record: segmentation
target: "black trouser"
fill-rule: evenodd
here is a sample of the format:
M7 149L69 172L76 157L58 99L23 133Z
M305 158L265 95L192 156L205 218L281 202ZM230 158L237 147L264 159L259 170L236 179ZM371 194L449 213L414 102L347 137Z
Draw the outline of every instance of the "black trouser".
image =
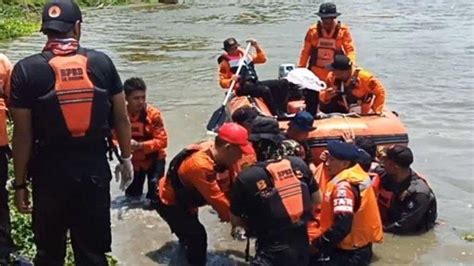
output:
M8 257L15 249L15 247L11 235L11 227L9 210L8 199L8 192L5 187L8 179L8 158L7 154L9 149L7 145L3 147L0 147L0 260Z
M281 112L278 107L277 102L274 100L273 91L267 86L262 82L258 81L254 82L249 81L244 83L241 83L240 87L236 92L236 96L243 96L260 97L264 100L268 107L270 111L273 115L279 115Z
M168 224L171 230L178 238L180 243L185 250L188 263L194 266L206 265L207 253L207 235L204 227L199 221L197 213L192 213L182 207L175 205L164 205L158 197L157 210L159 214Z
M306 226L300 226L300 227L284 232L280 233L277 238L273 240L257 238L256 256L251 260L251 265L269 266L274 265L308 265L309 261L309 243Z
M310 265L314 266L318 265L325 266L337 266L341 265L356 266L362 266L369 265L371 261L373 253L372 250L372 244L368 245L358 249L352 250L333 249L333 250L327 252L327 254L319 254L312 257Z
M277 79L275 80L267 80L262 82L265 86L269 87L273 96L275 100L278 104L279 109L286 112L288 102L294 100L304 99L306 106L306 111L310 113L315 116L317 112L319 100L319 92L306 89L301 90L289 82L285 79Z
M152 165L148 170L140 170L134 172L134 178L132 184L127 188L125 192L127 196L141 196L143 192L143 186L146 178L147 180L147 185L148 189L147 191L146 198L155 201L157 197L156 194L156 187L157 183L162 176L163 178L166 163L164 158L159 160L155 160Z
M40 266L45 265L50 266L63 265L66 252L67 231L69 230L76 265L108 265L105 254L111 251L110 202L110 183L111 175L109 165L105 153L90 152L72 152L65 149L64 151L46 152L38 154L32 162L29 173L33 183L33 225L34 239L37 249L37 253L33 263Z

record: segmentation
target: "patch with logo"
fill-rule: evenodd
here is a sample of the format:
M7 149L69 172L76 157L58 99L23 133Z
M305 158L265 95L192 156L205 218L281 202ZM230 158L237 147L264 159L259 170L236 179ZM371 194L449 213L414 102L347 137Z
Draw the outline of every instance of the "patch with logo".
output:
M58 6L54 5L50 7L48 11L48 16L52 18L56 18L60 16L61 12L61 10Z
M333 200L334 212L335 213L353 213L353 200L349 198L338 198Z

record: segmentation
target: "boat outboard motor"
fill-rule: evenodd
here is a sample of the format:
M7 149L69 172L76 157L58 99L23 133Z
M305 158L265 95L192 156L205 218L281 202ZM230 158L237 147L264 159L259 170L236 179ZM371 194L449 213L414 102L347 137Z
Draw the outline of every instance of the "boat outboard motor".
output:
M296 68L295 64L281 64L279 67L279 73L278 78L280 79L286 77L290 71L294 70Z

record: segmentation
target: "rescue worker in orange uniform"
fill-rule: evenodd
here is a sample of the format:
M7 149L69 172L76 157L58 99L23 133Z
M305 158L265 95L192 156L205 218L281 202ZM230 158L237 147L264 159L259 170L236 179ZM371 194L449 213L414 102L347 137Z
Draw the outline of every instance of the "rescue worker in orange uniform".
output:
M132 151L132 162L134 169L134 178L132 184L125 190L126 196L133 197L141 197L145 178L148 180L148 189L146 197L152 205L156 200L156 186L157 180L163 176L165 167L166 148L168 143L167 133L165 129L163 119L160 110L146 102L146 92L147 88L145 82L140 78L130 78L124 82L124 89L126 97L129 117L131 124L132 139L131 143Z
M249 235L257 237L256 254L250 265L307 265L309 261L309 243L306 231L306 224L310 217L313 204L319 204L320 196L318 187L309 168L301 158L294 156L282 156L281 143L285 138L280 132L277 120L267 117L258 117L254 120L250 137L259 163L241 172L232 188L231 199L231 221L233 226L246 228Z
M14 124L13 141L13 160L15 176L15 205L20 213L32 213L34 240L36 247L35 265L42 266L63 265L66 252L67 237L70 236L76 265L109 265L105 254L111 251L110 196L110 181L112 177L107 155L110 148L107 144L113 127L116 133L121 152L116 172L121 188L125 189L133 177L133 167L131 163L131 132L121 80L111 59L101 52L80 46L82 14L77 4L71 0L54 0L45 4L43 9L41 31L49 38L42 52L22 59L14 67L11 78L10 108ZM32 181L33 205L29 198L28 180Z
M331 65L327 67L332 71L328 76L326 81L327 89L321 91L319 95L320 103L320 110L325 113L331 113L335 112L344 113L348 113L352 112L360 114L367 114L372 113L381 114L384 107L386 94L384 86L377 78L367 71L354 66L353 62L346 55L337 55Z
M7 103L10 87L10 77L12 69L12 66L8 58L4 54L0 53L0 265L9 265L9 256L15 249L11 234L11 227L8 200L8 193L5 187L8 179L8 161L11 152L10 150L6 124L7 126Z
M158 213L168 224L171 230L178 238L185 250L187 259L190 265L206 265L207 236L205 229L198 219L198 208L205 205L210 204L217 212L221 221L230 222L229 200L219 186L216 179L218 173L226 171L245 154L250 154L254 152L251 145L248 141L248 133L243 127L235 123L226 123L220 127L215 140L193 145L183 150L174 157L170 163L166 176L159 181L159 187L158 191L159 197L157 208Z
M261 97L268 106L273 115L282 116L282 117L286 115L279 109L272 93L272 88L259 80L255 68L255 64L262 64L267 61L267 57L263 49L259 45L256 40L250 40L251 44L255 49L255 54L249 54L244 61L244 64L239 74L236 74L240 60L243 56L245 52L240 46L235 38L228 38L223 42L225 52L218 57L219 85L224 89L230 88L232 81L236 80L234 91L237 96L243 96L248 95L254 97Z
M361 150L352 144L339 141L328 141L328 156L325 164L326 168L325 177L328 181L325 185L319 218L320 236L313 240L312 244L318 253L312 259L312 265L368 265L372 257L372 243L382 242L383 236L382 225L377 205L377 201L368 175L357 162L360 160Z
M428 183L427 180L419 175L414 171L410 167L414 160L412 152L408 147L400 145L393 145L386 150L385 155L382 159L382 163L385 171L381 176L381 182L378 191L378 202L384 226L384 231L396 234L409 234L422 233L427 231L435 226L437 215L437 204L435 195Z
M356 59L356 55L355 48L349 28L340 22L336 22L336 18L342 13L337 12L336 5L332 3L322 3L317 14L322 19L318 23L310 27L306 34L303 47L299 59L298 67L307 67L320 79L325 81L329 72L326 68L327 65L332 63L336 55L340 54L344 54L354 63Z

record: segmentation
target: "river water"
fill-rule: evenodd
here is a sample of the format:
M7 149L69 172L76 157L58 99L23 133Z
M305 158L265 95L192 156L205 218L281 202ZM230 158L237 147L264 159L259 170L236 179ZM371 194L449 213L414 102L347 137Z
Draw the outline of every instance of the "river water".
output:
M474 6L470 0L446 1L434 0L401 1L358 0L349 2L337 1L342 21L350 26L356 44L358 64L371 71L381 79L388 91L388 106L399 113L409 130L410 144L416 155L414 168L427 176L438 197L439 211L439 224L434 231L415 237L403 237L386 234L384 243L375 247L375 265L467 265L474 264L474 245L460 239L464 233L474 231L474 184L474 107L472 86L474 57L473 26ZM224 98L217 85L217 58L224 39L233 36L242 41L250 37L256 38L267 52L269 59L266 64L257 68L261 79L276 78L279 63L296 63L307 28L318 19L315 14L320 1L191 1L177 5L130 6L86 11L84 16L82 45L104 51L114 60L123 80L136 75L144 78L149 87L148 101L162 109L170 139L169 156L174 155L181 147L205 137L205 125L210 115ZM114 183L112 196L113 236L113 254L124 265L182 264L182 254L168 228L155 212L142 210L138 205L126 205L122 203L123 198ZM200 212L209 234L209 265L234 265L243 263L244 243L232 241L229 235L229 226L220 223L207 207ZM40 50L45 39L40 33L8 43L0 43L0 49L15 62L24 57Z

